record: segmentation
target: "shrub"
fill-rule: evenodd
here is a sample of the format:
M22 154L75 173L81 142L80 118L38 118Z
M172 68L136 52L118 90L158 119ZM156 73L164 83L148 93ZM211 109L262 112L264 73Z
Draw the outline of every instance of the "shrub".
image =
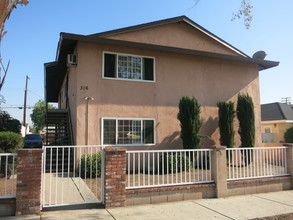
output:
M285 142L288 143L293 143L293 127L292 127L288 129L287 129L284 135Z
M93 154L86 154L82 155L81 160L81 178L87 178L91 177L93 178L102 176L101 175L101 170L102 154L100 151L99 153Z
M255 124L254 105L251 97L247 94L248 95L238 95L237 110L237 117L239 121L239 130L238 132L240 136L241 142L241 146L239 147L254 147L255 143ZM250 151L244 151L241 151L242 157L242 159L246 166L247 165L251 163L250 158L254 158L252 157L254 156L250 155Z
M254 105L251 97L247 94L248 95L238 95L237 112L237 117L239 121L239 130L238 132L240 136L241 140L241 147L253 147L255 144L255 122L254 109Z
M4 131L6 132L0 132L0 153L12 153L16 152L16 150L21 148L23 145L23 139L20 134L18 134L13 132L7 131L9 132Z
M182 97L179 103L179 112L177 116L178 120L180 121L181 131L180 136L182 140L184 149L196 149L200 148L200 141L201 137L199 132L202 125L202 124L200 120L200 105L198 101L194 97L190 98L186 96Z
M219 121L218 123L220 131L220 142L222 146L226 146L228 148L233 148L234 144L234 136L235 132L234 131L234 127L233 123L235 115L234 107L234 103L232 102L218 102L217 105L219 109L218 110Z
M160 168L159 166L160 171L159 173L163 174L163 163L164 165L164 174L170 173L176 173L176 170L178 173L182 170L183 171L188 171L190 167L189 159L187 155L185 158L185 156L182 152L181 156L180 153L177 153L177 166L176 165L176 153L169 153L167 159L167 155L165 152L164 154L160 159ZM182 167L181 169L181 165L182 163ZM164 157L164 162L163 160ZM182 161L181 163L179 162ZM172 165L173 162L173 167ZM177 167L177 169L175 168ZM185 168L186 166L186 170Z

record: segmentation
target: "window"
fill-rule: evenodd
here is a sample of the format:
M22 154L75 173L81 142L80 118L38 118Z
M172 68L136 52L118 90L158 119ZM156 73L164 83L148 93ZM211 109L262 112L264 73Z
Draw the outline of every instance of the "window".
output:
M269 127L265 127L265 133L271 133L271 128Z
M122 54L104 53L104 77L109 78L123 79L127 80L150 81L154 81L154 58L138 56Z
M103 145L135 145L154 144L154 124L155 124L153 119L103 119Z

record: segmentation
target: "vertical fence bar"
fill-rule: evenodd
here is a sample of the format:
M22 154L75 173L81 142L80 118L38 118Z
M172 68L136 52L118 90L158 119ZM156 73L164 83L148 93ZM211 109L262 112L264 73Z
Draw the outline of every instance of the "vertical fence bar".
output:
M5 195L7 195L7 181L8 177L7 179L8 173L8 156L6 156L5 163L5 175L4 176L5 180L5 184L4 191Z
M146 176L145 171L145 165L146 167L145 160L145 152L143 152L143 184L145 187L145 174Z
M148 185L150 185L150 154L148 151Z
M138 184L140 187L140 162L141 164L140 157L140 153L138 153Z
M57 200L58 194L58 186L57 188L58 184L58 153L59 149L57 147L56 149L56 173L55 171L56 179L56 184L55 182L56 186L55 192L56 190L55 199L55 204L57 204L58 198Z
M131 185L130 180L130 175L131 177L130 172L130 163L131 153L129 152L127 156L128 158L128 187L132 186Z
M166 183L165 182L164 175L165 177L164 172L165 174L164 170L165 166L164 161L164 155L165 157L164 152L161 153L162 163L162 184Z
M160 171L159 160L159 152L157 152L157 170L158 176L157 174L158 179L157 177L158 185L160 185L160 174L159 176Z
M12 194L14 194L14 188L15 184L14 186L15 172L15 155L13 155L12 158L13 165L12 169L12 173L13 177L12 180Z
M169 184L169 155L167 151L166 156L166 158L167 162L166 160L167 168L167 184Z
M51 205L51 201L52 193L51 195L52 191L52 148L50 148L50 179L49 194L49 205Z
M181 156L179 156L180 162L180 183L182 183L182 153L181 150L179 155Z
M188 151L188 160L189 164L188 162L189 170L189 182L191 182L191 162L190 157L191 159L190 155L190 151Z
M133 161L132 170L133 175L133 179L132 182L133 180L133 185L135 185L135 153L131 154L133 155L133 159L132 157Z
M184 177L185 177L184 181L186 182L186 175L187 171L186 166L187 161L186 160L186 151L184 151Z
M93 159L92 146L90 148L90 158L91 156L90 163L90 190L92 190L92 169ZM92 193L90 193L90 198L89 198L91 202L92 198Z
M172 185L174 182L174 151L171 155L172 160L171 161L171 165L172 179Z
M80 188L80 184L81 174L82 176L81 171L81 158L82 156L81 151L81 147L79 147L79 181L78 186L79 184L79 190Z
M153 159L153 176L152 177L153 181L153 185L155 185L155 156L154 155L155 153L154 152L152 153Z

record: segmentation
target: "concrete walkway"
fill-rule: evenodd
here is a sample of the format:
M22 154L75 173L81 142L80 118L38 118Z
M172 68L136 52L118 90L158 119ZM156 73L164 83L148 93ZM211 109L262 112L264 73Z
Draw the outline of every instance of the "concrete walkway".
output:
M44 199L44 205L59 205L64 204L81 203L87 201L87 202L94 201L98 200L81 177L73 177L73 174L64 173L63 178L59 172L57 176L55 173L44 173L44 191L45 195L43 199Z
M193 200L178 202L167 203L148 205L142 205L120 208L105 210L107 209L87 209L79 210L57 211L44 212L39 216L24 216L1 218L4 219L78 219L119 220L134 220L141 219L154 220L158 219L163 220L172 220L183 219L187 220L192 219L206 220L215 219L233 219L237 220L261 218L273 220L279 219L286 220L293 219L293 190L288 191L276 192L270 193L258 194L217 199L209 199ZM278 216L273 218L265 218L263 217Z

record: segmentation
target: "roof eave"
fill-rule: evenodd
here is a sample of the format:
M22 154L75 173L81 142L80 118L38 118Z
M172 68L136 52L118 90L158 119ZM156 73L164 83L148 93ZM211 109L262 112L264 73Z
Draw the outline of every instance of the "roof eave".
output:
M274 61L257 59L248 57L228 55L202 51L173 47L150 44L134 42L125 41L105 38L93 36L89 36L81 35L66 33L62 33L62 39L64 40L87 41L85 42L101 43L126 46L140 48L170 52L175 52L185 54L202 56L221 59L227 60L231 60L243 62L257 64L259 67L259 71L264 70L278 66L279 62Z

